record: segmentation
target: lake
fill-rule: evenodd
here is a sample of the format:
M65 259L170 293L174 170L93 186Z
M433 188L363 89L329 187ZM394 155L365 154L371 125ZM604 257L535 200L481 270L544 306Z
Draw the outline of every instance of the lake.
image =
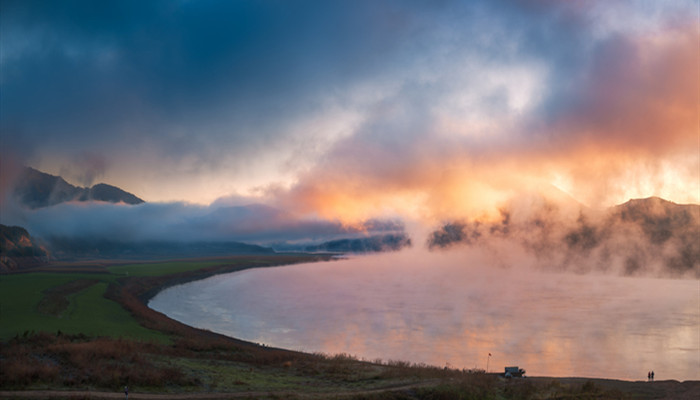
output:
M531 376L572 376L645 380L648 371L655 370L656 379L700 380L700 281L543 272L528 266L506 268L490 265L489 257L476 251L429 252L413 249L395 253L356 257L345 260L246 270L171 287L161 292L148 303L150 307L186 324L265 345L311 352L345 353L369 360L401 360L457 368L475 368L502 371L505 366L520 366Z

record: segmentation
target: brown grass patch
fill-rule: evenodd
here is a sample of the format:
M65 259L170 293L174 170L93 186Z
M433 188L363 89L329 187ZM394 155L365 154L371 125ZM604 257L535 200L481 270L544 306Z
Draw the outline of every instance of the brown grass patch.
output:
M43 291L43 296L37 306L37 310L41 313L47 315L59 317L66 310L70 303L67 297L73 293L77 293L97 283L99 280L87 279L78 279L64 284L47 289Z

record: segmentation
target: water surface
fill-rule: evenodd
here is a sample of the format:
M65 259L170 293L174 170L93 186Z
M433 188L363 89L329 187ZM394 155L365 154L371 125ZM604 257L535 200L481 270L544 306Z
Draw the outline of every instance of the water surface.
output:
M648 370L654 370L658 379L700 379L700 281L539 272L530 268L505 268L489 266L487 258L461 252L433 253L411 250L398 253L360 257L338 261L248 270L214 277L166 289L151 300L149 306L187 324L266 345L312 352L349 353L365 359L402 360L462 368L478 368L501 372L506 365L517 365L527 370L528 375L601 377L634 380L645 379Z

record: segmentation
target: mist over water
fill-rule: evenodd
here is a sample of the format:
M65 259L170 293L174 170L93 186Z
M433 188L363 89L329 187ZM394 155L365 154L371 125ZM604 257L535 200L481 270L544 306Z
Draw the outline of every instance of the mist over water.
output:
M700 281L615 276L596 274L546 273L533 268L525 255L515 253L506 255L512 260L522 260L518 267L505 267L493 264L491 255L472 248L441 252L429 252L416 248L396 253L357 257L345 260L250 270L219 276L166 289L150 301L149 306L187 324L271 346L314 352L353 354L364 359L403 360L457 368L476 368L502 371L504 366L518 365L532 376L577 376L643 380L650 369L655 371L657 380L669 379L686 380L700 378Z

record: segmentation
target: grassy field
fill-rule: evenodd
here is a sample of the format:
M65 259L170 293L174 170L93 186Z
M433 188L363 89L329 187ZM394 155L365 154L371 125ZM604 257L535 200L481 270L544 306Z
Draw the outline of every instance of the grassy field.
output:
M235 259L229 260L221 259L216 260L201 260L173 261L153 263L142 263L111 266L107 268L110 273L119 276L131 276L135 277L142 276L159 276L192 271L219 265L223 263L235 265L244 263L247 260Z
M60 271L0 275L0 398L23 398L29 390L47 390L37 395L43 398L97 398L106 397L128 385L136 396L159 393L202 399L203 392L215 398L231 397L309 399L313 398L374 399L610 399L698 398L700 383L661 382L650 385L635 382L575 380L545 378L508 380L480 371L448 369L397 361L365 362L346 355L318 355L264 347L186 326L148 308L145 301L165 286L252 267L261 267L328 259L323 257L299 255L264 255L211 259L91 266L89 274L74 266L67 266Z
M160 342L168 342L168 337L159 332L147 329L138 324L129 313L118 304L103 297L108 285L114 283L118 276L110 274L40 273L27 273L0 276L0 339L7 339L30 332L61 332L71 334L82 334L98 336L124 337L141 340L152 340ZM88 280L94 283L75 292L63 293L63 296L51 296L50 289L80 280ZM46 302L53 305L62 300L66 302L66 306L59 310L48 310L40 305Z
M44 272L4 275L0 276L0 338L5 340L29 332L58 332L99 336L122 337L146 341L169 342L168 336L142 326L116 302L104 298L108 285L118 283L118 279L129 277L157 277L207 269L224 265L233 267L241 265L252 266L258 265L263 266L274 262L274 259L264 258L236 257L238 258L173 261L117 265L104 268L104 273L78 273L72 272L54 273ZM81 280L94 281L91 285L57 295L50 293L52 289ZM63 301L67 305L57 312L42 307L42 302L53 306Z
M0 338L7 339L30 332L58 332L99 336L127 337L142 340L152 340L163 342L169 340L165 335L142 327L118 304L103 297L108 284L114 281L115 276L104 274L80 274L30 273L28 274L7 275L0 277ZM67 304L59 310L47 310L39 305L48 297L49 305L54 305L61 299L48 293L50 289L83 279L96 282L74 293L64 293L63 297Z

